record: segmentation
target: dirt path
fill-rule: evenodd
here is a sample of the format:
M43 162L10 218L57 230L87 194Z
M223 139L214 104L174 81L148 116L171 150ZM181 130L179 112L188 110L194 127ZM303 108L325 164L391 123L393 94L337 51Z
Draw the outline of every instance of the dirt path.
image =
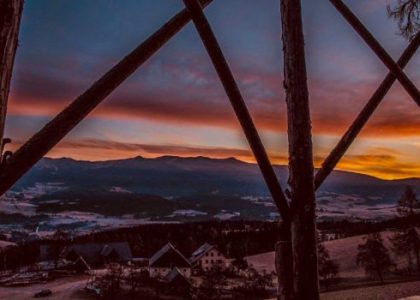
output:
M53 293L51 297L43 298L52 300L55 299L65 300L70 299L86 299L88 298L83 298L79 291L84 288L84 287L89 276L83 275L78 276L63 278L42 284L36 284L28 286L18 287L0 287L0 299L17 300L32 299L34 294L39 291L43 289L50 289Z

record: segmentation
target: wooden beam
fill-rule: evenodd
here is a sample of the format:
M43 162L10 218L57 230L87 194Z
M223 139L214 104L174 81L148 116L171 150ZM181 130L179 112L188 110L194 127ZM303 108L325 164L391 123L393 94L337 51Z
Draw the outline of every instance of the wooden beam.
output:
M315 188L318 189L329 175L343 156L367 122L392 86L396 80L396 76L390 71L377 89L368 102L341 139L322 164L322 166L315 175ZM420 31L411 42L403 53L398 61L398 64L402 70L414 55L419 47L420 45Z
M191 19L188 10L184 9L175 16L112 68L45 126L16 151L3 167L0 171L0 196L6 191L37 162L61 140L78 124L97 106L145 62L154 54L171 38L185 26ZM203 5L207 5L213 0L202 0Z
M315 200L311 127L304 44L303 30L300 0L281 0L281 14L284 63L284 85L286 93L286 99L288 119L289 155L289 181L292 213L291 220L291 229L293 254L294 290L294 297L298 299L317 300L319 296L317 256L317 244L315 214Z
M362 38L375 53L378 57L396 77L401 84L417 104L420 107L420 92L398 65L386 51L360 21L344 3L340 0L329 0L335 7L350 24L353 28Z
M195 0L183 0L187 8L191 12L192 18L203 43L221 81L250 146L256 159L268 187L275 203L283 219L287 219L289 210L288 204L267 154L262 143L256 128L231 71L214 34L205 16L199 3Z
M4 144L4 130L7 111L7 106L13 67L15 55L17 50L19 30L23 6L23 0L0 0L0 162L2 161L2 157Z
M277 300L295 300L294 292L294 288L293 263L293 252L291 238L291 233L290 222L285 223L281 221L278 225L278 238L275 247L275 268L277 275L278 282L277 295Z

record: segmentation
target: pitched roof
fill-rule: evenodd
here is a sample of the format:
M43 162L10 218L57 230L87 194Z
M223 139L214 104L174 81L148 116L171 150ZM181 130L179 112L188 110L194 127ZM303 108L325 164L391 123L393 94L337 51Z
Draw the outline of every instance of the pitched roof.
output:
M102 258L107 257L113 252L117 253L121 260L127 261L132 259L132 255L131 250L127 242L118 242L114 243L97 243L75 244L71 245L65 248L62 253L63 256L66 256L72 252L73 252L80 256L85 260L89 262L98 262Z
M177 267L175 267L165 276L164 281L168 283L172 283L182 281L184 281L189 284L189 282L188 280Z
M100 252L101 255L106 257L107 256L111 254L113 252L111 251L116 251L116 249L112 246L114 245L110 245L106 244L107 245L104 245Z
M190 262L174 247L171 243L168 243L165 245L150 258L149 262L149 266L170 267L174 265L176 266L183 267L188 267L190 266Z
M202 257L208 252L214 248L216 246L206 243L201 246L194 252L192 254L191 258L189 259L190 263L194 263Z
M79 256L79 258L75 261L75 265L77 266L81 266L85 268L85 269L90 271L91 269L91 268L87 262L82 258L84 257Z
M178 276L183 276L181 272L180 272L178 268L174 267L176 268L174 268L166 275L165 280L167 282L171 282Z

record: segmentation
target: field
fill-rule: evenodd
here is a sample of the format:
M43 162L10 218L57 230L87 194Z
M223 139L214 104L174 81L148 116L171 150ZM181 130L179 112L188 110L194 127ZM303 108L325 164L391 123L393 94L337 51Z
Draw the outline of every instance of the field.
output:
M332 259L339 264L340 270L340 277L349 279L362 278L365 276L364 270L356 264L357 248L359 244L361 244L366 236L362 235L363 236L357 236L336 240L324 242L324 244L329 252ZM269 252L247 257L247 261L254 266L257 270L262 271L270 272L274 271L274 252ZM387 231L382 233L382 236L389 249L389 243L388 238L392 236L393 232ZM402 266L406 263L404 259L393 257L398 266Z
M420 297L413 297L420 294L420 280L413 282L409 282L364 288L351 289L347 290L324 293L320 296L322 300L357 300L361 299L368 300L394 300L398 299L411 300L420 300ZM75 276L77 277L59 279L45 284L38 284L24 287L14 288L8 288L0 287L0 299L19 300L30 299L37 292L46 288L50 289L54 294L47 299L54 300L87 299L93 299L79 291L86 285L87 276Z
M356 285L367 285L363 287L354 288L331 292L323 293L321 297L322 300L357 300L361 299L366 300L395 300L399 299L410 300L420 300L420 281L414 281L372 286L374 282L369 283L364 278L365 274L363 269L356 264L357 246L364 241L365 236L355 236L352 237L326 242L324 244L328 250L332 259L333 259L340 265L340 275L342 282L348 286ZM270 272L274 270L274 252L271 252L247 257L247 261L254 266L257 270ZM388 238L392 236L392 232L387 231L381 233L386 245L389 246ZM398 266L403 266L406 261L393 257Z
M393 300L397 299L412 300L420 300L420 291L420 281L416 281L412 282L398 283L393 284L363 288L359 288L340 291L324 293L320 296L322 300L357 300L361 299L366 300Z

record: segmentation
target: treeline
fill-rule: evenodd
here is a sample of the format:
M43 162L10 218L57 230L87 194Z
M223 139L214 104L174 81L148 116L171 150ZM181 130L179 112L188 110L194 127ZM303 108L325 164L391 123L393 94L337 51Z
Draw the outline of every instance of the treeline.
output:
M206 242L217 245L219 249L229 257L235 258L273 251L278 232L276 222L272 222L241 220L233 221L211 221L173 224L175 223L149 224L132 227L93 232L84 236L71 237L68 232L59 231L50 239L28 243L0 252L0 269L14 268L36 262L39 256L39 245L44 244L56 244L62 247L71 243L87 243L116 242L124 241L128 242L135 257L150 257L161 247L168 242L172 243L183 253L188 256L201 245ZM382 222L362 222L336 221L322 222L317 225L319 230L338 233L343 237L379 232L388 229L397 229L412 226L413 222L420 226L420 218L401 217Z
M76 242L97 242L128 241L135 256L142 257L149 257L167 242L171 242L186 255L190 254L205 242L217 245L219 249L229 257L235 258L273 251L278 233L278 222L273 222L241 220L237 221L213 221L172 224L152 224L98 232L76 238ZM318 224L318 230L338 233L343 237L366 234L383 231L389 229L398 229L415 225L420 226L420 218L405 216L382 222L367 221L363 222L337 221L323 222Z
M79 237L74 241L79 242L101 242L126 241L130 244L134 256L143 257L149 257L155 253L161 247L168 242L173 243L184 255L189 255L205 242L217 245L219 249L229 257L241 257L264 252L273 251L277 233L277 223L273 222L253 221L207 221L205 222L199 222L175 224L163 223L165 224L152 224L120 229L98 232Z
M420 218L417 216L402 216L398 217L384 221L367 221L354 222L346 220L336 221L331 221L319 222L316 227L320 230L325 230L333 232L341 233L343 237L348 237L358 235L369 234L386 230L391 229L397 229L406 228L411 226L415 223L415 226L420 226Z
M134 257L150 257L164 245L168 242L173 243L184 255L188 256L205 242L217 245L219 249L229 257L236 258L263 252L273 251L277 233L277 223L273 222L253 221L211 221L208 222L147 224L128 228L124 228L93 232L86 235L73 237L69 232L58 230L51 238L22 244L16 247L10 248L0 252L0 270L15 268L35 263L39 256L40 245L53 245L62 248L69 244L80 243L105 243L125 241L129 243Z

